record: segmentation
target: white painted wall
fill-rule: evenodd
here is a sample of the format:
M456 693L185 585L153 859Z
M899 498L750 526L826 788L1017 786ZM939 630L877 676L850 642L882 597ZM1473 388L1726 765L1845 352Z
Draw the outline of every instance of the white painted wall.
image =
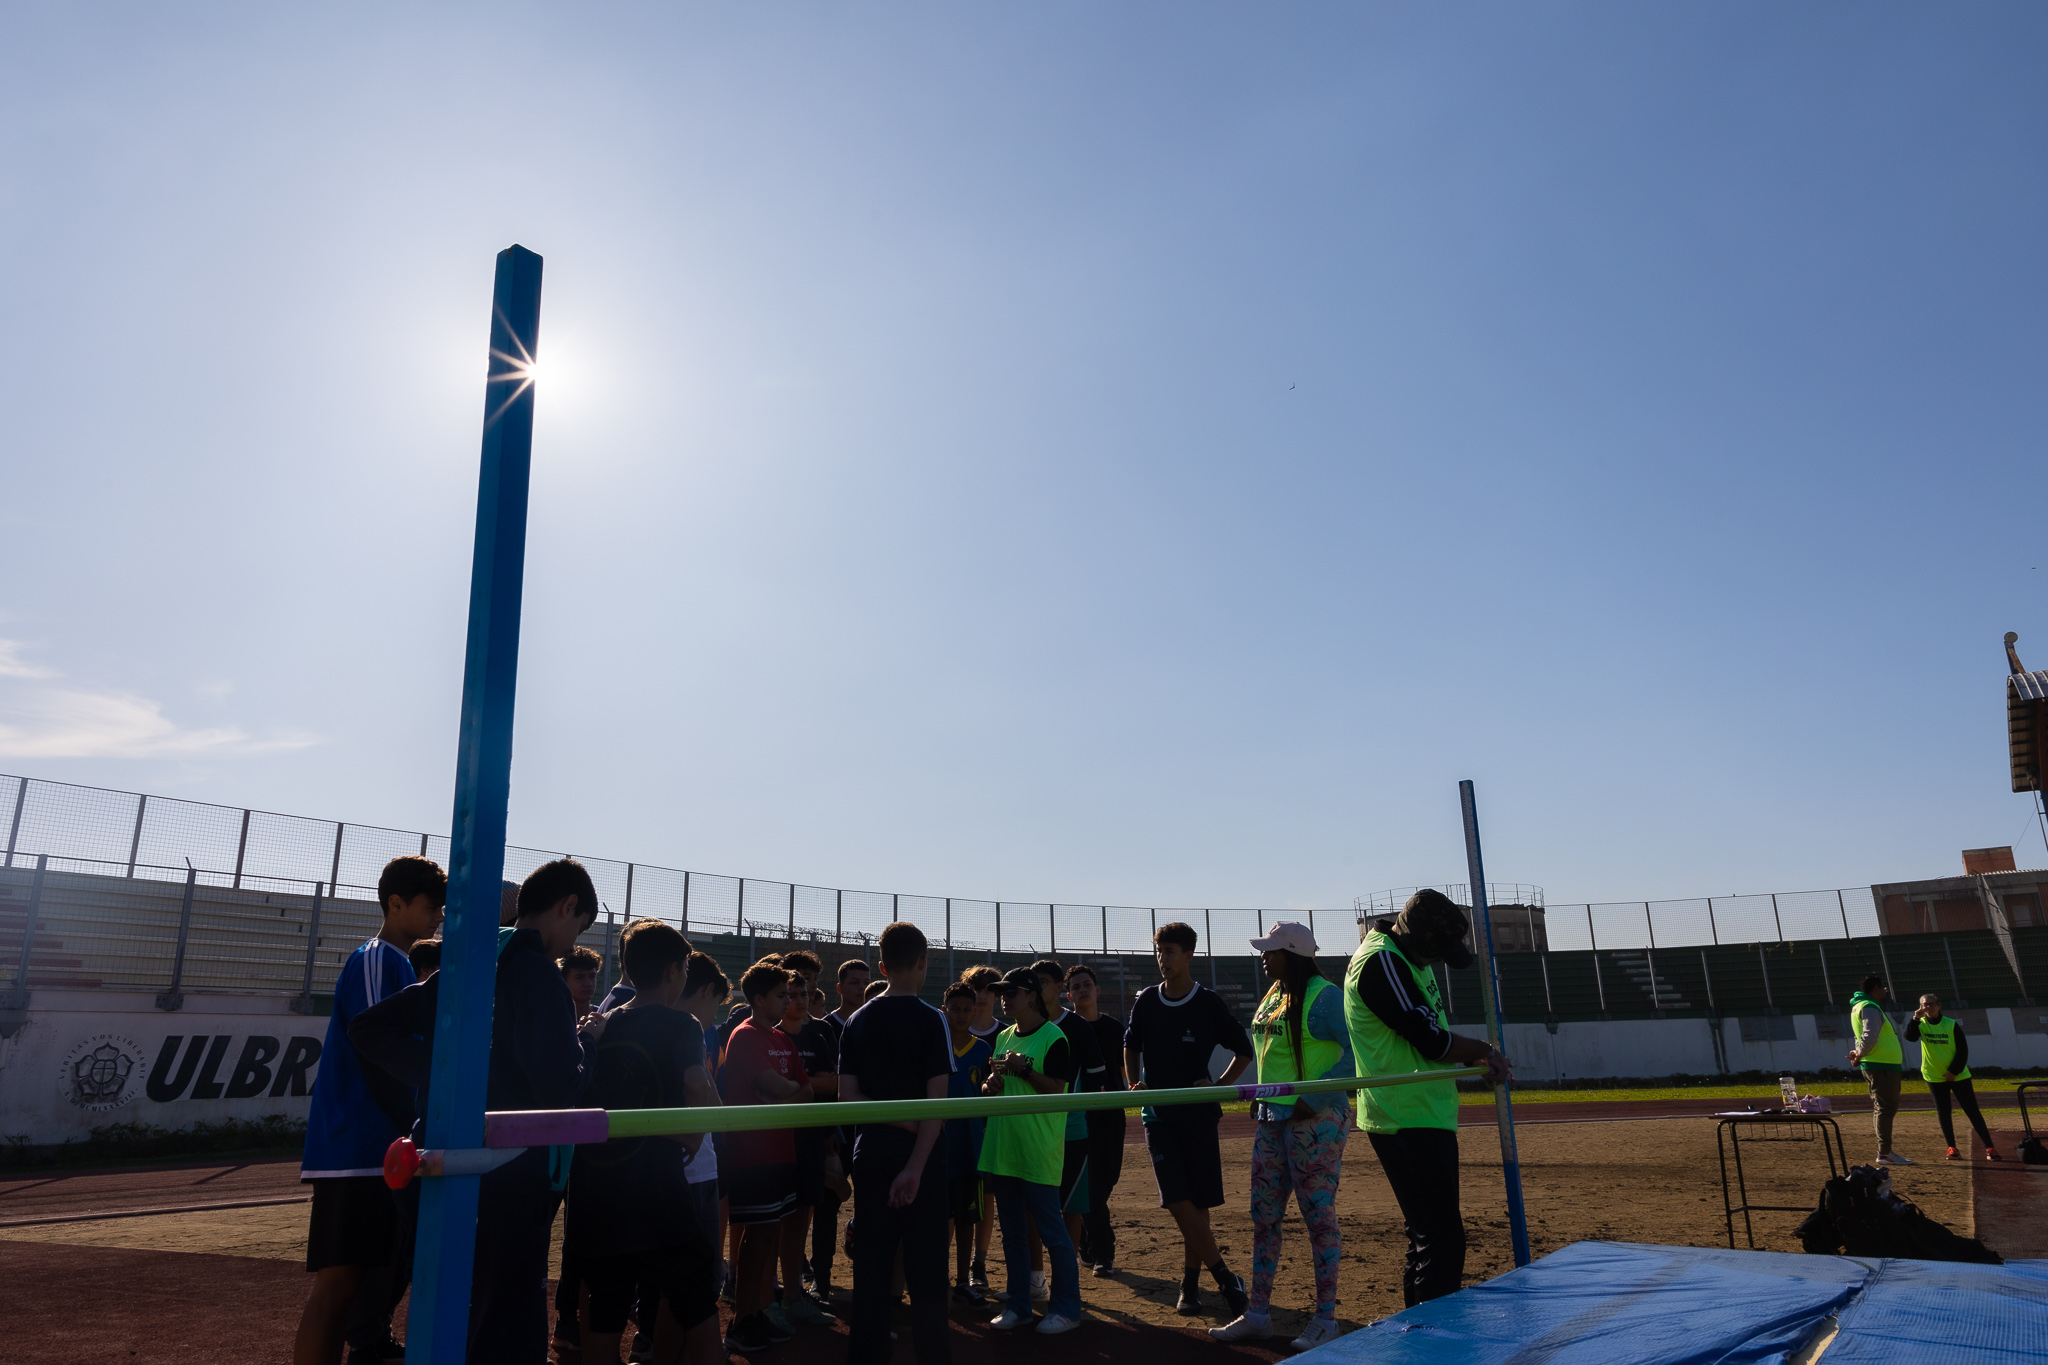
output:
M257 1120L273 1114L304 1121L328 1018L294 1015L283 998L186 993L184 1009L168 1012L155 1008L155 995L97 990L68 991L35 989L25 1025L0 1043L0 1138L43 1146L84 1139L97 1126L135 1122L175 1130L226 1119Z
M1563 1022L1554 1036L1541 1024L1508 1024L1504 1046L1519 1077L1534 1080L1717 1074L1710 1022L1698 1019ZM1744 1042L1737 1018L1720 1020L1729 1070L1807 1075L1825 1068L1848 1068L1846 1039L1820 1039L1814 1015L1793 1015L1795 1041ZM2048 1034L2015 1032L2010 1009L1994 1008L1986 1011L1989 1033L1970 1035L1970 1060L1975 1065L2021 1068L2048 1068ZM1901 1042L1906 1067L1917 1072L1920 1049L1916 1044ZM1460 1024L1455 1032L1483 1039L1484 1027ZM1893 1019L1902 1037L1906 1015Z

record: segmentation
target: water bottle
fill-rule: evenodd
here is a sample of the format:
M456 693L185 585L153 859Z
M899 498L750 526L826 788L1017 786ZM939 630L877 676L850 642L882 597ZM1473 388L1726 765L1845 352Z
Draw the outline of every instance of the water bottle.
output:
M1795 1076L1781 1075L1779 1079L1782 1100L1785 1108L1789 1110L1798 1108L1799 1095Z

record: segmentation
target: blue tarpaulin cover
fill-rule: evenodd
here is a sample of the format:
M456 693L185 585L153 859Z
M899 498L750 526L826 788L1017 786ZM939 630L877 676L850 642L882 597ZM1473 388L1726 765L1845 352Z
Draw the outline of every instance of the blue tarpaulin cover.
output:
M1314 1365L1337 1365L1338 1361L1411 1362L1415 1365L1650 1365L1776 1365L1813 1335L1827 1315L1843 1307L1882 1263L1868 1259L1659 1246L1593 1241L1574 1244L1505 1275L1398 1314L1297 1357Z
M1317 1365L1387 1362L1412 1365L1778 1365L1820 1333L1832 1313L1839 1329L1819 1358L1826 1365L2048 1365L2048 1261L2022 1261L1993 1266L1582 1241L1505 1275L1395 1315L1296 1358Z
M2048 1362L2048 1261L2011 1261L1999 1266L1887 1259L1839 1318L1838 1333L1821 1357L1821 1365L1876 1365L1880 1362L1914 1362L1918 1365L2017 1365L2021 1362Z

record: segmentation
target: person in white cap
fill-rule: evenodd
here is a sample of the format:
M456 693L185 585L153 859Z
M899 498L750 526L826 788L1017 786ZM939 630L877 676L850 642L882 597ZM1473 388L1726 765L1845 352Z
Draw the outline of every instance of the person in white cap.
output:
M1278 1266L1287 1197L1291 1191L1307 1224L1314 1262L1315 1315L1292 1347L1306 1351L1339 1335L1335 1317L1341 1240L1335 1204L1351 1111L1348 1092L1338 1091L1254 1104L1256 1123L1252 1153L1251 1208L1255 1228L1250 1303L1243 1315L1210 1335L1225 1342L1270 1336L1269 1307ZM1251 1033L1260 1085L1354 1075L1342 990L1322 974L1315 958L1317 944L1310 928L1298 922L1279 922L1267 936L1250 940L1272 985L1255 1010Z

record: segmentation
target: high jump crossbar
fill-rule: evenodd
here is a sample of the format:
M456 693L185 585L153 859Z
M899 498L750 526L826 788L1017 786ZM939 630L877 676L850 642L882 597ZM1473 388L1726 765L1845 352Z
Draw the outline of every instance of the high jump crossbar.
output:
M617 1110L591 1109L488 1112L485 1116L483 1148L417 1151L408 1139L399 1138L386 1158L386 1179L402 1188L416 1173L423 1176L479 1174L497 1167L531 1147L686 1134L1025 1115L1129 1108L1135 1105L1252 1101L1482 1077L1485 1068L1466 1067L1382 1076L1332 1078L1286 1083L1225 1085L1164 1090L1127 1090L960 1098Z

